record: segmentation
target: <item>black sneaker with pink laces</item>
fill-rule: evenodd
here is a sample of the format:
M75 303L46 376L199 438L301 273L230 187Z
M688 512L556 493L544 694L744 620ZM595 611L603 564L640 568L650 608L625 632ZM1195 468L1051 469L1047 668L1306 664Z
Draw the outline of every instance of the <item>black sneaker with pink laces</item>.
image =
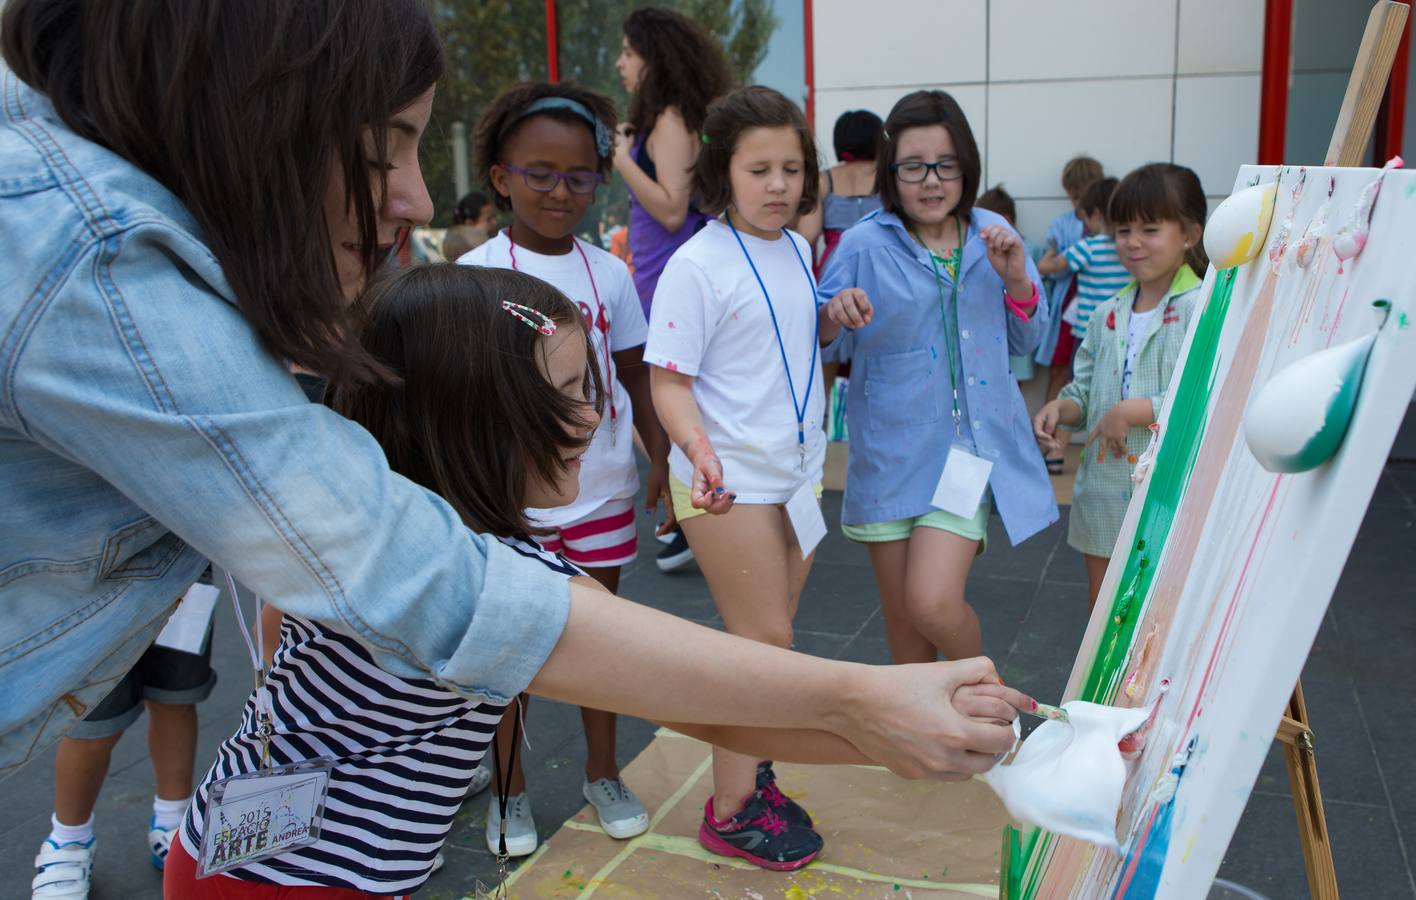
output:
M777 813L764 797L762 791L754 790L743 809L729 819L719 820L714 817L711 797L706 801L704 819L699 830L699 841L706 849L718 855L741 858L754 865L774 871L790 871L802 868L816 858L823 846L822 838L812 828L790 822Z
M759 762L756 775L756 788L763 794L764 798L777 814L792 823L802 825L808 828L814 828L814 823L811 816L803 807L787 796L778 788L771 760Z

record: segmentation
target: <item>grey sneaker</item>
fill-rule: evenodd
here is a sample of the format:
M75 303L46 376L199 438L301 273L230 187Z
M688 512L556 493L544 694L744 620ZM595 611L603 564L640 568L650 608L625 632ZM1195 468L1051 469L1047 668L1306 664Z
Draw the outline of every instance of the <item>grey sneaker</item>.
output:
M512 857L528 856L538 848L538 837L528 794L522 793L508 797L506 845L508 855ZM486 830L487 847L494 856L499 852L501 818L497 794L489 793L488 816Z
M492 774L489 768L484 765L478 765L472 772L470 776L468 788L466 796L470 797L479 793L484 790L490 785L492 778Z
M649 817L643 805L622 780L600 779L583 785L582 792L585 798L596 810L601 826L608 835L617 839L626 839L645 833L649 827Z

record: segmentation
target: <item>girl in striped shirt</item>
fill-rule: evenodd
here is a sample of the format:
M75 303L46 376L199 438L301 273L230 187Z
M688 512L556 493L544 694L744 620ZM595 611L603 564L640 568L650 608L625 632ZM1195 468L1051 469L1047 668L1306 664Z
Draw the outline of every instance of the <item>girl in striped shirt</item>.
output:
M276 897L276 886L345 889L338 897L408 894L425 883L506 707L461 696L429 679L403 678L381 669L357 640L288 614L264 689L248 698L238 730L219 747L216 761L198 789L166 866L167 897ZM580 310L559 291L524 273L444 265L405 269L367 294L363 341L368 350L400 376L400 384L335 384L325 402L367 429L382 446L394 470L446 498L467 523L569 578L583 573L535 543L527 508L555 508L572 502L579 492L579 461L600 418L601 376ZM318 841L197 881L210 789L215 782L263 769L257 721L260 692L272 716L269 767L323 758L333 760Z
M1108 202L1118 183L1116 178L1106 177L1095 182L1085 190L1079 204L1089 234L1060 253L1050 253L1038 263L1039 272L1045 276L1074 273L1077 279L1077 290L1074 298L1063 313L1063 321L1069 325L1076 340L1084 339L1089 321L1095 308L1114 295L1132 279L1119 257L1117 246L1107 214Z

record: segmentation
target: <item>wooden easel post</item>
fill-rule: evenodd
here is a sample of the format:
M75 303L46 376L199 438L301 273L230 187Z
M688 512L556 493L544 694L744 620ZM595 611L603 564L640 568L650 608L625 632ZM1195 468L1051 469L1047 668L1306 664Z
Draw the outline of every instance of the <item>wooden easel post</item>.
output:
M1328 166L1350 167L1361 164L1410 9L1407 3L1379 0L1371 10L1324 163ZM1306 706L1300 681L1296 687L1275 736L1283 746L1311 898L1315 900L1337 900L1339 893L1317 773L1313 733L1309 727Z

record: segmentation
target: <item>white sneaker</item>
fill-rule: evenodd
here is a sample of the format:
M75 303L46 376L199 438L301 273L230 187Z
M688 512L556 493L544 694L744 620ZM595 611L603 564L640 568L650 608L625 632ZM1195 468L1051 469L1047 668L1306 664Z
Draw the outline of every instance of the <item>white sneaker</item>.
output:
M582 790L584 797L596 810L601 826L608 835L617 839L626 839L645 833L649 827L649 817L643 805L622 780L599 779L584 784Z
M506 826L506 840L507 854L511 857L529 856L538 847L538 837L528 794L523 792L508 798L508 808ZM499 851L501 819L498 796L494 793L489 796L486 838L489 851L495 856Z
M492 774L489 768L483 765L479 765L472 771L466 796L470 797L479 793L486 789L490 785L492 778Z
M173 839L177 832L177 825L169 829L165 829L157 826L154 819L150 819L149 828L147 835L149 848L151 852L151 864L160 871L164 870L165 864Z
M35 859L36 874L32 882L32 900L87 900L96 846L96 837L85 843L72 842L56 846L49 838L44 841Z

